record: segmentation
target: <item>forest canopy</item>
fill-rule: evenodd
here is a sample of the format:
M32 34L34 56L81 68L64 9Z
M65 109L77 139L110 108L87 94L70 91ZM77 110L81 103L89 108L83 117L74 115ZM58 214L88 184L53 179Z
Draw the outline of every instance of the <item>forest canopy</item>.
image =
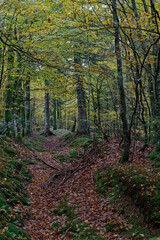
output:
M140 140L144 142L144 149L152 139L158 144L160 140L160 44L160 6L158 0L113 0L105 1L82 0L52 1L46 0L42 1L37 0L3 0L0 4L0 133L20 137L31 133L34 127L43 127L45 135L50 135L52 129L62 128L74 131L78 134L95 137L102 135L107 141L109 137L121 137L124 144L124 150L122 156L122 161L128 161L130 145L133 140Z

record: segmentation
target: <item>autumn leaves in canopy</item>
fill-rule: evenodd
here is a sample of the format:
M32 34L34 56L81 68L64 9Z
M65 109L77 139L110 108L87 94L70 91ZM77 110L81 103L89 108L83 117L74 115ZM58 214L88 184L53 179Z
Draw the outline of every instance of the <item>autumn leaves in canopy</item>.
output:
M13 1L1 1L0 6L0 74L1 97L0 102L0 122L5 128L5 133L18 135L30 133L33 123L41 126L45 120L45 131L51 128L67 128L71 130L77 119L77 125L76 130L81 134L98 134L115 136L119 135L123 136L124 146L123 161L128 160L130 142L134 137L143 139L147 145L150 133L154 130L153 121L160 116L160 46L159 42L160 34L160 25L159 0L134 0L86 1L82 0L76 1L33 1L29 0L23 1Z

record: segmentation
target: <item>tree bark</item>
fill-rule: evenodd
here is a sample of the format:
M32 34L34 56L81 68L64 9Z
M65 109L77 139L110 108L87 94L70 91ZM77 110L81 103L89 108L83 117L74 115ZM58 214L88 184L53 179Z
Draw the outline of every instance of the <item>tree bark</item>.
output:
M51 133L50 128L50 119L49 104L49 93L47 89L45 92L45 110L44 108L45 115L44 130L44 134L45 136L49 136L53 134ZM47 86L47 83L46 84Z
M85 93L83 85L81 78L80 80L79 70L81 66L81 62L80 53L75 53L74 58L75 67L76 75L76 87L77 95L78 113L78 125L77 134L81 134L88 135L88 128L87 119L86 104Z
M27 135L31 134L31 117L30 119L31 115L30 102L30 77L29 73L27 73L26 88L26 97L25 112L25 132Z
M122 59L121 57L120 40L119 25L119 21L117 13L117 4L116 0L112 0L113 16L114 25L115 33L115 50L117 62L117 78L119 90L120 100L121 113L120 113L122 121L123 127L123 128L124 148L122 158L122 162L127 162L129 159L130 141L129 136L128 124L126 114L126 101L124 88L123 81Z

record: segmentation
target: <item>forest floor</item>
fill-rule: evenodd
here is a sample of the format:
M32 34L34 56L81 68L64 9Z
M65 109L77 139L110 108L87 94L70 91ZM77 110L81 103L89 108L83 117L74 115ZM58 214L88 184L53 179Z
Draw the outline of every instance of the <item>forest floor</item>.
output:
M25 148L25 145L17 144L17 149L25 158L29 158L31 162L28 166L32 176L32 181L26 184L26 188L28 193L30 217L26 218L23 229L29 233L32 240L88 239L92 240L97 239L121 239L125 240L132 239L158 239L159 229L149 224L144 222L144 218L143 214L129 196L118 193L115 199L113 192L110 194L100 194L95 183L95 174L105 168L120 166L119 160L121 155L121 148L119 145L119 140L109 138L109 142L98 142L92 144L90 148L79 148L75 145L71 147L65 142L61 138L62 133L56 136L43 137L36 131L33 136L24 138L23 141L29 149ZM142 166L146 169L152 169L152 164L147 157L153 149L153 146L149 146L144 152L140 151L143 144L137 141L131 149L130 163L121 164L124 168ZM150 237L157 236L153 238Z

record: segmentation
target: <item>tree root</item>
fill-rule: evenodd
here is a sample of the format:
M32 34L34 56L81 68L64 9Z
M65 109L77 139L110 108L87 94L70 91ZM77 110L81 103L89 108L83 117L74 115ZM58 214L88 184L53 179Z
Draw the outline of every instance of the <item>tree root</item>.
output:
M29 152L33 152L32 153L36 160L37 160L43 163L52 169L57 170L55 171L59 171L59 169L55 167L54 167L46 162L42 159L38 157L34 149L33 149L24 143L17 139L16 139L20 144L24 146L28 149L31 151Z

